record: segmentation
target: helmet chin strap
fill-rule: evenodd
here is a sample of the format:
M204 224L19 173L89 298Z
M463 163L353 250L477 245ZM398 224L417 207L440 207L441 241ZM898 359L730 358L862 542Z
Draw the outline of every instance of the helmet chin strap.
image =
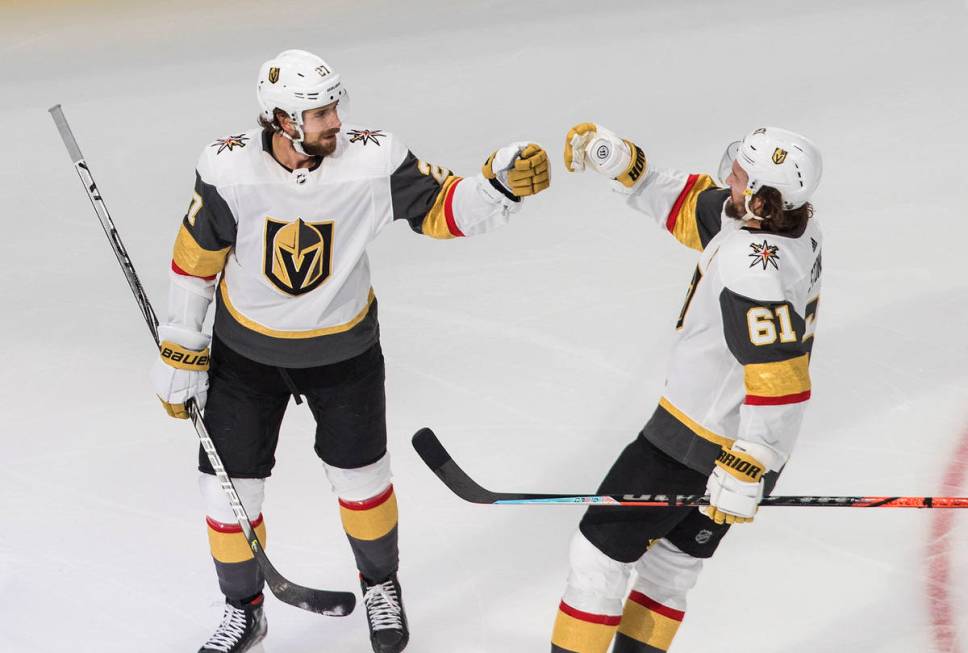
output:
M760 222L764 219L754 213L751 207L751 202L753 195L751 191L748 189L744 192L745 198L744 204L746 211L745 215L740 220L755 220Z
M284 137L290 140L295 151L304 156L310 156L304 149L302 144L304 137L304 133L301 126L298 124L294 126L297 133L297 137L290 136L285 130L281 130Z

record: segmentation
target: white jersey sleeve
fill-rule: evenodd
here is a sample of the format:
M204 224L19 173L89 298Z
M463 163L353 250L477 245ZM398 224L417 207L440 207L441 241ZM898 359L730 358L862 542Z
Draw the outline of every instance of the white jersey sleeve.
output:
M741 230L726 240L717 254L723 289L719 296L725 342L743 369L745 396L740 409L736 439L765 445L775 454L771 467L774 472L784 465L791 454L811 392L806 316L807 304L804 266L799 264L798 244L795 240L758 233L754 230Z
M627 198L628 206L651 217L660 227L665 229L684 245L696 250L702 250L721 229L723 204L729 195L728 189L718 188L710 176L701 174L688 174L668 169L655 169L650 167L642 181Z
M448 238L478 235L502 226L508 222L510 214L518 210L520 202L499 192L480 174L466 178L454 175L449 169L420 160L402 145L395 142L391 147L393 169L390 175L392 219L405 219L414 231L435 238Z
M196 168L196 179L191 201L180 226L174 247L169 275L170 281L168 307L165 322L200 331L214 294L216 278L225 266L226 258L235 240L237 222L219 190L217 161L212 147L228 147L232 138L241 138L241 135L218 140L203 150Z

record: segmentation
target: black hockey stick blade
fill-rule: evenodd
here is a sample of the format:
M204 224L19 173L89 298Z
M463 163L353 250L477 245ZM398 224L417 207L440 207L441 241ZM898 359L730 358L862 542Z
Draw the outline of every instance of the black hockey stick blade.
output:
M701 507L709 505L709 497L700 495L655 494L648 495L636 494L616 495L517 493L498 493L485 489L466 474L455 462L431 429L422 427L412 438L413 446L422 459L450 490L466 501L481 504L512 505L593 505L606 506L672 508ZM761 506L865 508L968 509L968 497L890 496L832 496L796 495L792 496L769 496L762 499Z
M289 581L276 570L260 546L253 546L255 556L263 572L267 584L273 595L283 602L305 610L327 616L346 616L353 612L356 602L356 596L350 592L324 590L308 588Z
M451 457L433 431L426 427L417 431L412 439L413 447L424 462L450 490L466 501L481 504L492 504L504 500L512 500L526 498L533 498L539 495L522 495L510 493L496 493L488 490L480 485L468 476L464 471Z

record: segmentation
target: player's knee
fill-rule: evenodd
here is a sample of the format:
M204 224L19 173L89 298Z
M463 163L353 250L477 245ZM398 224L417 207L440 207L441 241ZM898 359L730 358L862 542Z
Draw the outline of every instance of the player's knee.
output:
M702 559L694 557L682 551L666 539L660 539L652 545L646 553L635 565L637 577L634 586L635 590L664 605L677 610L686 610L686 595L696 583L703 565Z
M364 501L379 495L390 487L392 477L389 454L387 452L377 461L369 465L352 469L345 469L332 466L324 463L325 472L335 494L343 500L354 502Z
M218 522L229 524L234 524L237 520L225 493L222 489L216 476L209 474L201 473L199 477L199 486L207 516ZM237 493L250 519L254 520L261 513L264 497L265 478L257 479L232 479Z
M611 559L587 539L579 530L572 538L570 549L570 571L563 600L570 606L576 609L596 614L620 614L632 565Z

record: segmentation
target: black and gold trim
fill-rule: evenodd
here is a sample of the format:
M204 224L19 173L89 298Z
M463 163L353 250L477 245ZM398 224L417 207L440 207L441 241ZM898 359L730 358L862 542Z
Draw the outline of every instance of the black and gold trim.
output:
M624 142L628 147L631 154L631 160L628 168L616 177L616 181L627 187L631 188L637 182L647 169L647 159L643 151L638 145L631 141L623 139Z
M777 302L761 301L738 294L725 287L719 296L724 328L724 335L728 348L742 365L783 361L800 356L806 352L802 339L805 334L805 321L788 301Z
M236 239L237 227L235 219L227 203L221 196L215 186L202 180L201 176L196 171L196 180L192 200L184 217L173 249L172 268L178 274L207 278L214 278L224 267L226 258Z
M729 189L719 189L709 175L692 174L688 177L673 205L666 219L666 229L681 243L692 249L701 251L721 229L721 218L723 205L729 196Z
M232 349L259 363L281 367L302 368L326 365L346 360L364 352L379 340L379 327L377 315L377 301L371 289L367 303L353 319L343 324L306 331L286 331L269 328L245 316L233 304L223 280L216 295L216 308L214 330L220 339Z
M670 401L666 397L662 397L656 410L643 429L642 436L668 455L694 470L703 474L709 474L721 450L731 446L734 440L709 430L687 415Z
M456 223L452 210L453 194L461 178L453 175L445 168L427 165L419 160L409 151L404 160L390 176L391 199L393 218L406 220L414 232L436 238L449 238L463 236Z

